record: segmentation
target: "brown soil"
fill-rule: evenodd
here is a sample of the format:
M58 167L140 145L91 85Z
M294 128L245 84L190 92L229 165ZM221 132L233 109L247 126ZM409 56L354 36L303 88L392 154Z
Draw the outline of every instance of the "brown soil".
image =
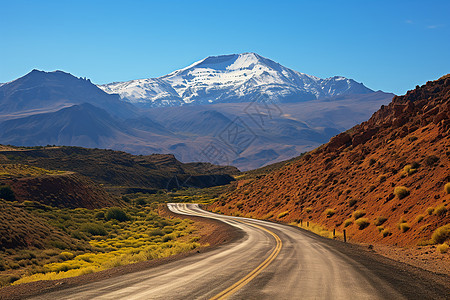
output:
M351 241L362 243L412 247L429 240L434 230L450 222L450 196L444 189L445 184L450 181L450 74L394 99L388 106L384 106L367 121L331 139L330 142L279 169L269 173L261 178L238 184L235 191L223 195L219 200L208 208L220 212L289 223L302 220L320 224L332 231L335 227L339 232L345 228ZM358 226L352 214L358 209L364 212L368 227ZM404 197L395 196L394 189L398 186L405 186L410 193ZM426 212L429 207L444 207L438 212ZM387 218L383 224L377 225L376 219L381 216ZM413 170L406 174L403 169L408 165L412 165ZM354 223L344 228L344 222L348 218ZM410 227L400 230L400 222L404 222Z
M167 217L186 218L194 220L196 226L199 230L201 237L199 243L207 245L199 249L165 258L136 263L98 272L75 277L51 281L40 281L22 284L15 286L10 286L0 289L0 299L22 299L47 293L53 291L64 289L89 283L126 274L140 271L166 264L195 254L201 252L209 251L219 246L241 238L242 233L229 225L219 221L200 217L196 217L177 215L168 210L165 205L160 207L160 214Z
M447 254L443 254L436 251L436 246L432 245L412 248L401 248L385 245L376 245L373 250L377 253L391 259L430 271L434 273L450 275L450 256Z

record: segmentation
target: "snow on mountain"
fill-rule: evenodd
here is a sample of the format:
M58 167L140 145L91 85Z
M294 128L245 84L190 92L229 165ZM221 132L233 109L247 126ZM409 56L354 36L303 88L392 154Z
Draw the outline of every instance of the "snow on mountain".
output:
M187 67L158 78L144 79L100 85L98 86L108 93L118 93L123 100L142 106L180 106L186 104L203 104L223 102L243 102L270 99L276 102L298 102L341 95L356 94L365 94L374 92L362 84L350 79L338 76L324 79L291 70L271 60L254 53L237 54L208 57Z

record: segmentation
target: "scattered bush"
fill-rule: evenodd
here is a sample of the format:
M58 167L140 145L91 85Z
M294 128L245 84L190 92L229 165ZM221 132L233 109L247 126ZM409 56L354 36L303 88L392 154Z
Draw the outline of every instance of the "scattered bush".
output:
M433 244L441 244L445 242L450 239L450 224L447 224L436 229L433 233L431 237L431 242L432 240Z
M59 255L60 258L64 260L69 260L74 258L76 256L73 253L69 252L61 252Z
M438 252L443 254L448 252L449 246L448 244L444 243L445 244L438 245L436 249Z
M327 217L328 218L334 215L336 212L334 209L327 209L326 208L325 213Z
M343 226L346 227L347 227L353 223L353 220L351 219L347 219L343 222Z
M418 215L416 218L416 222L419 223L424 219L424 215Z
M288 215L290 213L287 211L283 211L285 212L281 212L278 216L278 218L282 218Z
M429 156L425 159L425 161L426 165L431 166L435 165L439 160L439 158L437 156L433 155Z
M105 215L106 220L116 220L120 222L129 221L130 219L130 218L122 209L117 207L113 207L113 208L108 209Z
M107 232L103 226L99 224L90 223L86 223L82 225L80 229L81 231L86 232L92 235L104 236L107 235Z
M354 206L357 202L357 200L355 199L350 199L348 202L349 207L350 207Z
M387 229L383 229L381 233L383 237L386 237L391 235L392 233Z
M387 221L387 218L382 216L378 216L375 220L374 224L375 226L379 226L383 224Z
M164 236L165 234L165 232L158 228L156 229L152 229L154 230L150 231L149 235L152 236Z
M370 223L368 219L366 218L360 218L355 221L356 226L357 224L359 228L359 230L360 230L364 229L370 225Z
M94 216L96 219L101 220L105 218L105 216L104 212L100 211L101 212L97 212Z
M434 214L437 216L442 216L446 214L447 210L448 209L444 206L446 205L439 205L441 206L437 206L434 210Z
M0 198L9 201L15 201L15 197L14 193L10 187L8 186L0 186Z
M310 207L308 207L305 209L306 213L311 213L313 209Z
M380 183L385 182L387 178L386 175L380 175L379 177L378 175L378 180Z
M403 233L409 230L410 229L410 225L409 224L405 222L406 223L401 223L399 224L399 228Z
M444 187L444 191L448 194L450 194L450 182L448 183L446 183Z
M394 194L400 199L402 199L409 195L410 193L409 189L403 186L398 186L394 188Z
M353 216L355 220L356 220L364 216L365 215L367 214L362 210L357 210L353 212Z
M418 170L412 167L414 166L410 165L406 165L403 169L404 174L409 176L410 175L414 174L414 173Z
M434 211L434 208L432 207L428 207L426 211L428 214L428 215L432 215Z

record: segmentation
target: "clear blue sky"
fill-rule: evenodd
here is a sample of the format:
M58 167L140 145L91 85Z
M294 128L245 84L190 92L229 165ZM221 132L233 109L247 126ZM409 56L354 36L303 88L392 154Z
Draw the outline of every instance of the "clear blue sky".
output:
M103 83L161 76L208 56L244 52L255 52L294 70L324 78L339 75L355 79L371 88L402 94L409 89L450 72L450 1L281 1L235 1L231 0L221 1L170 0L162 1L44 1L0 0L0 82L10 81L27 73L34 68L49 71L60 69L78 76L87 77L96 83Z

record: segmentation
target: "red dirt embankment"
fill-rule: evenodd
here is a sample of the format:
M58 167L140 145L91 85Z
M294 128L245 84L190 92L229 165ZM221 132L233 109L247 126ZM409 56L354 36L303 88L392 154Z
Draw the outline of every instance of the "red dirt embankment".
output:
M261 178L240 184L235 191L222 195L221 199L208 208L213 211L289 223L301 220L320 224L329 229L346 230L351 241L401 246L412 246L429 240L433 232L439 227L450 223L449 204L450 196L444 187L450 180L450 74L394 99L388 106L383 106L367 121L333 138L329 142L299 159ZM397 187L405 187L405 193L400 191Z

